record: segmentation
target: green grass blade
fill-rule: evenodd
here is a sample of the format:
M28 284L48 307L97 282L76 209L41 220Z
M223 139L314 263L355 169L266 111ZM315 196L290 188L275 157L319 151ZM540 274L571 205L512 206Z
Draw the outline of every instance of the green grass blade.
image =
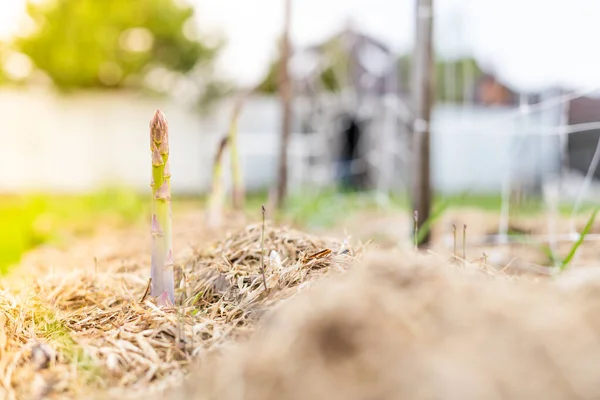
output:
M567 268L574 257L578 249L583 243L588 233L590 232L595 220L597 214L600 208L596 208L591 215L577 241L573 245L568 255L564 258L559 267L561 271L565 270Z
M460 204L467 197L470 192L469 190L460 193L460 195L456 198L448 197L444 197L440 203L432 212L430 216L423 224L419 229L416 236L416 241L420 244L429 232L432 226L444 213L447 209L458 202Z
M431 229L433 223L437 221L443 214L448 208L451 204L451 201L448 199L444 199L439 206L435 208L430 216L417 231L416 239L416 243L420 244Z

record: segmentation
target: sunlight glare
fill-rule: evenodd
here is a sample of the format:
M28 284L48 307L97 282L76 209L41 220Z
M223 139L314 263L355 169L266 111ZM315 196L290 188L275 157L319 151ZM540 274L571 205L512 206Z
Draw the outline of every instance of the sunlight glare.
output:
M17 33L23 16L25 12L25 8L26 0L11 0L9 1L0 1L0 40L7 39Z

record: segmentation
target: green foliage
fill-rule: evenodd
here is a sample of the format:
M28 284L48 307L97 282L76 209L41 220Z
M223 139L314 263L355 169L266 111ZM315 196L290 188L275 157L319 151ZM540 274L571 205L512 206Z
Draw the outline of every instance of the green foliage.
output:
M173 0L47 0L43 2L29 3L27 7L29 15L34 22L35 30L26 37L15 39L14 48L27 55L37 67L45 72L59 89L68 90L79 88L117 88L126 86L143 87L143 77L152 70L158 68L177 73L189 73L196 65L210 63L214 58L220 46L210 46L195 39L193 35L192 23L193 9L189 6L183 6Z
M304 190L295 194L291 194L288 199L285 211L285 218L291 220L295 225L303 227L307 229L316 228L330 228L360 212L381 210L384 207L378 202L377 198L373 193L365 192L340 191L335 188L330 188L313 192L309 190ZM391 197L389 206L392 208L405 209L404 197L400 197Z
M321 74L320 78L323 85L326 90L332 92L339 91L341 87L341 82L339 82L332 67L327 67Z
M596 216L600 208L596 206L593 210L584 228L576 241L572 245L570 250L565 258L561 259L559 255L548 245L540 246L540 250L543 252L550 264L556 266L560 272L568 268L580 246L584 243L586 236L590 233L596 218Z
M444 60L440 59L436 60L434 68L435 70L435 86L436 100L446 102L450 101L455 102L463 102L465 94L463 90L467 85L466 76L471 75L470 79L474 81L482 76L482 72L476 60L472 58L464 58L455 60ZM398 66L400 75L401 87L405 90L410 91L412 60L411 53L401 57L398 61ZM446 69L453 72L451 77L446 75ZM450 86L458 91L453 93L448 89ZM449 86L447 79L453 80Z
M85 196L61 196L31 195L19 197L3 197L0 203L0 217L2 224L0 231L0 275L8 270L10 266L17 263L24 252L40 245L48 243L59 244L74 234L79 235L91 234L98 226L100 220L103 226L122 226L140 221L146 217L147 202L136 194L130 191L118 189L107 189L96 193Z
M588 233L590 232L596 217L597 213L599 209L597 207L591 215L577 241L573 245L568 255L564 258L560 264L560 270L564 270L568 267L575 255L578 249L583 243Z
M95 362L73 338L70 330L61 319L57 316L55 312L36 299L34 299L27 305L31 312L32 323L35 328L35 334L46 342L64 358L64 361L68 363L78 371L78 378L84 383L97 383L101 381L103 372Z
M275 61L271 62L268 70L266 75L256 88L256 92L266 94L276 94L278 87L278 80L279 72L280 60L279 58Z
M150 207L149 197L128 189L112 187L85 195L61 195L33 194L21 196L0 196L0 218L2 225L0 232L0 277L18 263L23 253L45 244L61 246L68 245L72 238L86 236L97 232L98 228L119 228L128 227L134 224L147 224ZM195 210L205 205L205 198L178 196L173 203L173 209L178 212Z
M334 37L323 45L324 47L323 53L325 58L331 60L331 63L324 68L319 77L321 84L326 91L333 92L337 91L341 88L342 82L339 82L335 72L338 71L343 75L348 64L348 56L342 50L340 41L338 37ZM279 52L273 61L272 61L266 74L257 87L257 92L265 94L275 94L278 90L280 69L281 67L281 55Z
M544 255L548 261L549 265L559 266L561 262L557 255L552 249L549 245L545 244L540 246L540 250Z
M275 94L278 90L279 71L281 60L277 60L271 63L267 73L261 82L257 87L257 92L264 94ZM333 92L338 91L341 85L336 76L332 67L328 66L320 75L321 83L326 91Z
M449 208L452 203L451 199L445 198L440 201L433 209L431 213L429 218L425 221L418 231L415 240L416 244L421 244L427 235L431 230L434 223L440 219L443 215L445 211Z
M482 72L477 63L473 58L464 58L456 60L438 60L435 64L436 97L439 101L460 103L466 100L464 89L471 90L475 90L475 88L469 88L467 79L472 80L473 85L482 76ZM470 75L466 80L465 78Z
M2 65L6 58L8 53L8 47L6 43L0 42L0 86L9 82L9 80L6 74L6 73L2 67Z
M466 93L461 89L467 86L467 79L476 80L480 78L483 73L475 59L471 58L464 58L455 60L446 60L438 59L435 63L435 82L436 100L443 101L463 102ZM339 90L343 83L338 80L347 73L348 55L343 52L339 38L335 37L323 44L323 55L332 62L320 73L320 81L326 91L334 92ZM270 65L267 73L258 87L258 92L269 94L277 93L279 70L281 61L279 54ZM412 54L406 54L398 59L398 74L401 88L407 92L411 90L411 78ZM446 70L453 71L452 76L446 76ZM452 85L447 84L447 79L452 79ZM456 88L456 92L451 92L450 87Z

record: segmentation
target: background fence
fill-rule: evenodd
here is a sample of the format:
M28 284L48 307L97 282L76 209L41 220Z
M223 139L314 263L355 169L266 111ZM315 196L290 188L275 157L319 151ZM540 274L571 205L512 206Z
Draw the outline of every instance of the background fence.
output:
M3 154L0 160L0 191L9 192L47 189L80 192L104 185L126 185L142 191L148 188L148 149L147 138L148 120L155 108L162 108L168 117L172 134L172 162L174 191L181 193L202 193L209 188L211 165L219 138L227 130L232 106L227 100L204 117L185 106L169 100L158 100L125 93L88 93L65 97L41 91L0 91L0 118L3 122L0 132ZM465 192L501 193L504 185L536 187L541 191L543 181L556 176L560 171L566 135L581 133L561 120L567 97L545 99L544 106L513 107L509 106L489 107L440 104L434 109L432 127L432 178L436 192L449 194ZM280 105L275 97L253 97L247 102L240 119L240 148L246 186L251 190L269 188L274 180L277 160ZM309 184L332 184L336 177L335 156L314 161L317 151L335 153L335 148L326 148L326 137L339 135L339 125L321 125L322 132L300 133L300 124L296 124L290 149L292 189ZM377 174L385 172L388 180L379 188L402 190L407 183L409 150L404 130L393 126L392 142L376 142L382 131L381 124L373 123L369 134L375 137L375 143L365 155L363 162ZM582 175L576 172L564 178L562 195L577 198Z

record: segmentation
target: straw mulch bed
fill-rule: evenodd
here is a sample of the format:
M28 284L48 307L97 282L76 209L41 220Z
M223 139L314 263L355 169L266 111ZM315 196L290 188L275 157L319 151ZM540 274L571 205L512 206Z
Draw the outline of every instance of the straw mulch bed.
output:
M203 216L191 215L175 227L177 277L179 284L176 307L160 310L145 294L149 272L149 239L147 231L132 229L82 241L62 251L53 247L31 253L12 279L0 282L0 398L14 399L109 398L149 400L154 392L158 399L333 399L547 399L600 398L596 367L600 354L600 275L592 269L590 273L569 273L557 280L532 276L510 276L482 263L448 262L447 257L417 257L410 251L373 254L363 262L363 248L267 223L264 240L264 281L261 268L262 226L239 220L220 231L203 230ZM187 386L180 385L191 370ZM273 249L280 257L269 257Z
M158 398L197 400L293 400L316 399L342 400L381 399L454 399L458 400L499 399L600 399L598 364L600 357L600 272L596 269L584 274L567 274L557 280L520 278L479 273L477 268L458 268L433 257L417 257L400 253L373 255L341 276L329 278L271 311L248 341L200 364L186 386Z
M462 255L463 247L463 225L467 225L466 236L466 258L471 262L487 256L487 263L497 266L512 274L527 273L538 273L547 274L547 267L552 264L543 248L547 243L515 243L503 245L483 242L485 236L498 234L500 219L500 213L469 208L448 209L437 221L432 231L432 250L439 254L447 254L453 251L453 232L455 226L457 231L457 254ZM378 211L359 213L348 219L334 229L334 233L343 229L351 233L358 240L371 240L388 249L395 247L401 242L407 241L407 233L413 223L413 215L403 211ZM541 213L530 215L517 215L510 218L510 229L534 235L547 235L549 231L548 214ZM600 247L596 241L586 241L578 250L573 265L599 266ZM555 225L556 233L564 235L571 233L571 222L568 216L561 215L556 218ZM583 212L574 218L575 229L580 233L587 223L592 212ZM565 257L573 245L573 241L565 241L558 244L557 251L559 257ZM599 217L592 228L590 233L600 233ZM525 234L522 239L527 239Z
M261 269L262 225L256 224L234 229L231 234L204 231L201 235L193 229L175 238L175 243L201 238L176 258L178 283L177 306L160 310L145 293L149 277L148 238L135 230L85 242L61 254L54 249L43 250L25 260L17 278L0 284L0 398L17 399L66 398L90 398L92 392L110 390L111 395L119 398L129 392L159 390L180 381L193 359L252 332L256 321L271 305L291 296L330 272L342 270L361 252L335 240L314 237L295 230L267 224L264 234L265 265L264 278ZM78 254L80 265L68 259ZM275 250L280 257L268 257ZM225 239L215 241L220 234Z

